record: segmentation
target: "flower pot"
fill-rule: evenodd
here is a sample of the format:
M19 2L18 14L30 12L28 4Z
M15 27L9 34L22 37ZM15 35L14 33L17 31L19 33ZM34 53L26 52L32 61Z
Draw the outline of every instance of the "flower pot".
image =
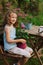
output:
M27 23L26 25L26 29L31 29L32 27L32 23Z

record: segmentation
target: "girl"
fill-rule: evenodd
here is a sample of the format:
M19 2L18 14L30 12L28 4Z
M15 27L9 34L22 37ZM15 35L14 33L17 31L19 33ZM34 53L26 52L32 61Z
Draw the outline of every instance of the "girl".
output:
M32 49L26 46L26 48L24 49L18 48L16 43L20 44L17 42L21 42L21 43L25 44L26 42L26 40L24 39L13 39L16 38L16 30L15 25L16 27L18 22L17 21L17 15L13 10L9 11L8 11L5 16L4 23L5 27L4 25L4 50L12 53L22 55L24 57L16 64L19 65L24 65L27 61L29 57L30 59L31 55L31 53L34 51ZM23 43L23 42L24 42L25 43Z

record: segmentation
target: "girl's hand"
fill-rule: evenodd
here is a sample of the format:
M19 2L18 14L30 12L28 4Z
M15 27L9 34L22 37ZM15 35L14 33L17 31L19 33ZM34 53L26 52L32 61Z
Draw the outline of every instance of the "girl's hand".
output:
M24 44L25 42L26 44L26 40L24 39L20 39L19 41Z

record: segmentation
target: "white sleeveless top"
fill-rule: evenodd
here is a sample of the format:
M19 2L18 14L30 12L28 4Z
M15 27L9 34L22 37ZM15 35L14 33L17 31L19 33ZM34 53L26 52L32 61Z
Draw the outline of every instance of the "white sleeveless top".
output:
M3 36L4 44L4 50L8 50L12 48L17 46L17 44L15 43L11 43L11 44L6 41L6 34L5 31ZM6 24L5 28L8 27L10 31L10 38L12 39L16 38L16 30L13 26L11 27L7 25Z

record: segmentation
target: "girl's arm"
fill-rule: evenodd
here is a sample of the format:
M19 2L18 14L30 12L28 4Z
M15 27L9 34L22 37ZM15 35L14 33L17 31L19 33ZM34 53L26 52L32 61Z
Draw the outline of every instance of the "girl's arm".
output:
M21 42L21 43L25 42L26 44L26 40L22 39L17 39L15 40L10 38L10 32L8 27L5 28L6 35L6 39L8 43L16 43Z

